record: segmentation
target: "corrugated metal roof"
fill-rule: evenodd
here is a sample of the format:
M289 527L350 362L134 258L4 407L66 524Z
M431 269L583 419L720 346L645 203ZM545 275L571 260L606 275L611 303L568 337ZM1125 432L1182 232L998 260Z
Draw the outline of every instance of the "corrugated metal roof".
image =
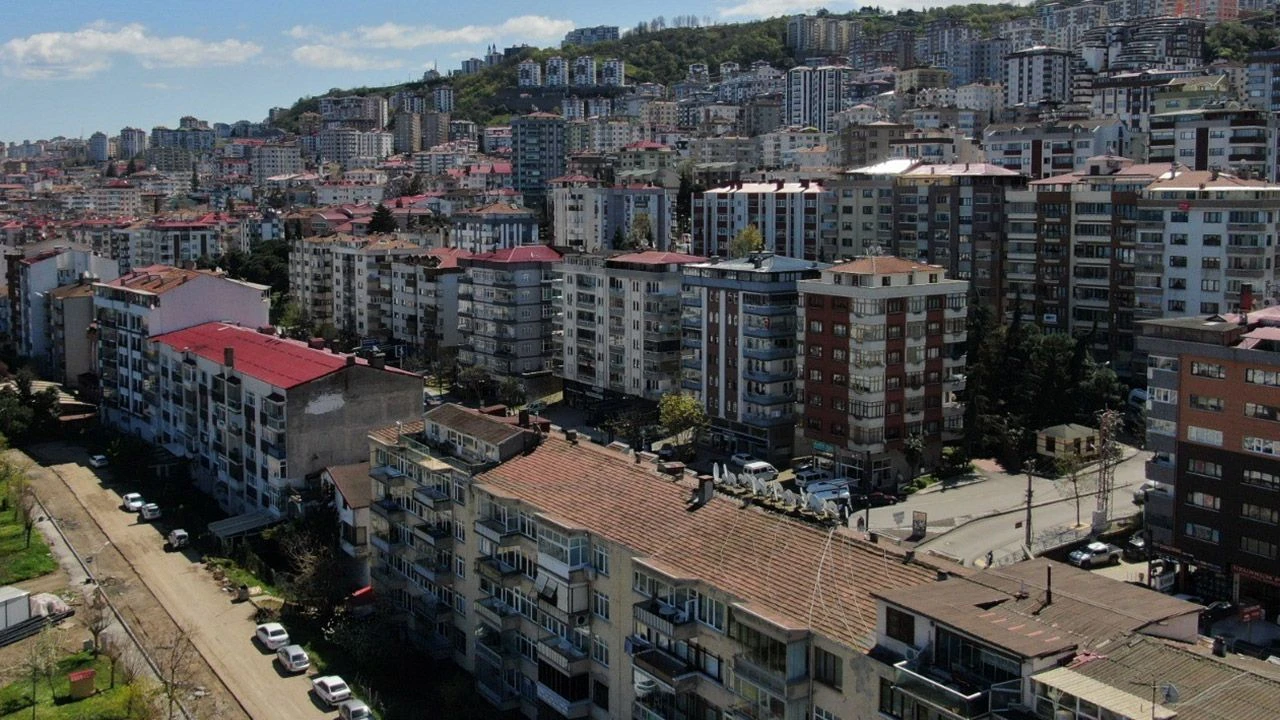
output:
M1157 704L1153 713L1152 702L1149 697L1145 699L1124 690L1095 680L1068 668L1056 668L1034 676L1035 680L1050 687L1096 704L1100 707L1130 718L1161 720L1177 717L1177 713L1167 708ZM1134 689L1142 687L1135 683Z

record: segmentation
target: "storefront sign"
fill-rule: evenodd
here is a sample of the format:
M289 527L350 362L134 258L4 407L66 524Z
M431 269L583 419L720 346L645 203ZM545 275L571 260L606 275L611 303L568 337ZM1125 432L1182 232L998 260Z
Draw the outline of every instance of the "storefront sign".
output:
M1236 566L1232 569L1238 576L1273 586L1280 587L1280 578L1263 572L1250 569L1245 567Z
M1252 605L1239 608L1239 621L1243 623L1248 623L1258 621L1264 619L1264 608L1260 605Z

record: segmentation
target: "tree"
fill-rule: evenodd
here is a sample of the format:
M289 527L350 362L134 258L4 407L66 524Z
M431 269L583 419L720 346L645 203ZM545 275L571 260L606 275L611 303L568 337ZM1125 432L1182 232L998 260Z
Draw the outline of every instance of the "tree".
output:
M118 175L117 164L112 160L108 162L105 173L105 177L110 178L116 178Z
M59 651L53 633L52 625L46 624L42 629L36 639L29 644L23 663L24 668L31 678L31 688L32 718L36 716L39 680L46 679L53 694L53 678L57 671Z
M191 192L196 193L199 189L199 176L197 168L193 165L191 176Z
M178 629L170 638L168 643L155 649L153 656L157 669L163 695L167 701L167 718L171 720L175 717L175 710L178 706L180 694L190 685L194 667L197 651L186 632Z
M669 433L675 436L680 444L687 444L695 440L709 422L705 409L693 394L673 393L664 394L659 401L659 421Z
M138 170L136 162L136 158L131 158L127 164L125 171L125 175L128 176L138 172Z
M515 407L522 404L526 401L526 391L522 384L514 378L509 377L504 379L498 384L497 391L498 401L509 407Z
M394 233L397 229L396 221L391 211L384 205L379 203L371 216L368 229L370 234L385 233Z
M457 371L457 384L465 390L469 396L477 402L481 402L487 394L489 388L492 384L492 379L483 368L476 366L469 366Z
M1071 454L1059 459L1055 463L1060 482L1060 492L1067 493L1074 499L1076 520L1076 528L1081 526L1081 492L1088 492L1095 488L1095 484L1089 481L1089 476L1081 476L1085 464L1079 455Z
M100 587L92 592L83 609L81 618L90 634L93 642L93 651L96 656L101 650L101 636L111 624L113 619L109 604L104 592Z
M652 222L648 213L641 212L636 214L633 220L626 239L627 246L634 249L652 247L654 237L652 227Z
M925 442L923 436L919 433L911 433L904 441L904 456L910 466L912 474L912 479L919 475L919 465L925 450Z
M761 231L752 223L740 231L730 243L728 250L730 258L739 258L746 257L753 253L763 250L764 242Z
M407 194L411 196L421 195L425 190L425 175L421 173L415 173L409 183L407 190Z

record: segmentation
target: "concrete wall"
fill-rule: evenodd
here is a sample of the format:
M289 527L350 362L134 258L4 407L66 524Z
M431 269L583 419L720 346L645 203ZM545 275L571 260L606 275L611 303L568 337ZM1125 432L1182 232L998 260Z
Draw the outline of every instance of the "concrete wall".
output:
M267 291L244 284L211 276L201 275L161 295L160 305L151 313L148 322L148 333L153 336L182 329L207 322L221 321L253 328L269 325L270 300Z

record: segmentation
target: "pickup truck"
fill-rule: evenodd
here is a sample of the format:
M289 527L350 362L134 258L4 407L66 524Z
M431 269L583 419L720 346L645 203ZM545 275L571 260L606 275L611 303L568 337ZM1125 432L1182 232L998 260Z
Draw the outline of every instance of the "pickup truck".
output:
M1087 545L1072 552L1068 556L1068 562L1084 569L1088 569L1095 566L1117 564L1121 561L1122 552L1120 548L1114 545L1100 542L1092 542Z

